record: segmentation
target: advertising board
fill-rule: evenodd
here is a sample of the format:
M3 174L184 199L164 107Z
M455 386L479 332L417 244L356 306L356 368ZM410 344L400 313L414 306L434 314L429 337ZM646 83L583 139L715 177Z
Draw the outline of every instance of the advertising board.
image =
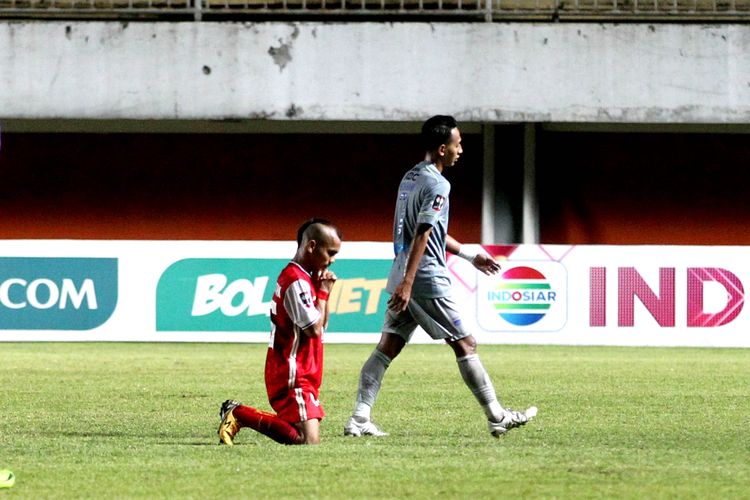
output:
M499 273L490 277L477 272L469 262L450 255L448 260L455 296L467 325L480 343L526 344L750 347L750 318L744 308L744 283L750 283L749 249L745 247L512 245L494 246L467 245L491 255L503 266ZM0 341L134 341L267 342L270 329L268 311L277 275L295 252L295 242L261 241L38 241L6 240L0 258ZM325 342L375 343L378 339L388 296L384 289L392 257L392 245L378 242L345 242L333 268L339 279L329 299L331 316ZM420 329L413 342L433 342Z

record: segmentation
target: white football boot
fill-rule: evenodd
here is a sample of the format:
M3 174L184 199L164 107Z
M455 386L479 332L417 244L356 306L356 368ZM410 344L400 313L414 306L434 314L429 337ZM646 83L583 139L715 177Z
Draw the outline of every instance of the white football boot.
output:
M537 406L533 406L522 412L506 408L504 411L503 419L499 422L488 421L488 427L490 432L494 437L498 437L504 434L509 430L524 425L536 416L538 411Z
M344 429L344 435L356 437L367 436L383 437L388 435L388 433L381 431L372 421L368 420L360 421L352 415L345 426Z

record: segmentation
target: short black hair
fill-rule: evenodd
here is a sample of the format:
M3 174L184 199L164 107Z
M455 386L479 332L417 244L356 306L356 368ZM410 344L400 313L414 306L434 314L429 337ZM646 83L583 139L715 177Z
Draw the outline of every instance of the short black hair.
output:
M335 230L336 233L340 240L344 240L341 232L337 226L328 220L323 218L315 218L315 217L306 221L301 225L297 231L297 241L298 247L301 246L304 235L308 228L314 224L318 224L330 227Z
M448 144L451 137L451 131L458 126L454 117L447 115L435 115L424 122L421 131L421 140L425 151L434 151L444 144Z

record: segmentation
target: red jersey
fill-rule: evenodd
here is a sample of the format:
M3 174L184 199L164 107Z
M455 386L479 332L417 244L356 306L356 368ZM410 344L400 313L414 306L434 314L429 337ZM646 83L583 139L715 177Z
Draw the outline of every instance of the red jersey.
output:
M303 421L312 418L322 418L323 412L318 400L323 368L323 351L322 338L310 338L302 331L320 321L321 315L316 306L317 296L310 276L298 263L290 262L279 275L272 301L271 314L272 329L265 367L265 379L269 402L280 417L291 422Z

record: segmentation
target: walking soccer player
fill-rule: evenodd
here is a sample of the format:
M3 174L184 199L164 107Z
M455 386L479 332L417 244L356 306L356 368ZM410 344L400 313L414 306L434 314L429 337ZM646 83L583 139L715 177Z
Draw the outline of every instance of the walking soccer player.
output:
M537 414L537 408L532 406L524 412L503 408L498 400L492 383L477 354L475 338L465 329L451 295L451 283L446 264L446 250L471 262L475 268L486 274L496 274L501 268L493 258L481 253L472 255L462 251L460 243L448 234L450 184L443 176L444 170L453 166L463 152L460 132L454 117L438 115L429 119L423 124L421 136L426 158L406 173L399 186L393 226L393 236L395 256L385 289L391 294L379 343L361 369L355 408L344 429L344 434L352 436L386 436L372 421L371 413L387 368L408 342L419 324L433 339L442 339L453 349L461 376L485 412L490 433L497 437L516 427L523 425Z
M328 268L334 262L341 245L341 234L336 226L324 219L311 219L299 228L297 235L298 249L293 259L280 273L272 300L271 317L272 327L265 368L265 381L269 401L276 414L255 409L234 400L226 400L221 407L218 433L221 444L233 445L234 438L241 428L249 427L282 444L320 444L320 422L325 415L319 400L319 390L322 382L323 354L322 334L328 323L328 296L337 278Z

